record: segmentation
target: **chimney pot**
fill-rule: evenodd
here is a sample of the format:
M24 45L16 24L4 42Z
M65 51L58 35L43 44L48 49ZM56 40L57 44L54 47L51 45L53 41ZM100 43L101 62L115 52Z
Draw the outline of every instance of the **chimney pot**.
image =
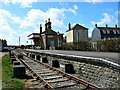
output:
M45 30L47 30L47 20L45 20Z
M42 32L42 25L40 23L40 35Z
M48 18L48 22L50 22L50 18Z
M45 20L45 23L47 23L47 20Z
M97 27L97 24L95 24L95 27Z
M117 25L114 26L117 28Z
M107 23L106 26L107 27L108 27Z
M71 30L71 24L69 22L68 27L68 29Z
M48 21L47 26L48 30L51 30L51 25L50 18L48 18Z

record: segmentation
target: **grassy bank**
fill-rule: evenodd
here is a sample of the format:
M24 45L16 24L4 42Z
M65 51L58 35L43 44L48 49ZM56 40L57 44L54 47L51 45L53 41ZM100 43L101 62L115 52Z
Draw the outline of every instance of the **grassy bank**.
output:
M2 70L2 58L0 58L0 80L2 80L2 72L1 74Z
M13 78L13 68L11 63L9 59L9 55L8 54L4 56L3 55L2 62L2 88L23 88L24 86L24 80L19 79L15 78Z

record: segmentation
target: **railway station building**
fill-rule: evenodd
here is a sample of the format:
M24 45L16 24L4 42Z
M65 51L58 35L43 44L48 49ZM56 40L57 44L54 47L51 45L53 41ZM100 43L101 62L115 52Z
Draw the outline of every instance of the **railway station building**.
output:
M52 29L51 24L52 24L50 20L50 19L49 17L48 21L48 23L46 19L45 25L45 29L43 32L42 27L40 23L40 33L33 33L29 35L28 34L28 38L33 40L35 46L38 46L45 49L55 49L56 47L60 47L62 45L63 39L63 34L60 33L53 30Z

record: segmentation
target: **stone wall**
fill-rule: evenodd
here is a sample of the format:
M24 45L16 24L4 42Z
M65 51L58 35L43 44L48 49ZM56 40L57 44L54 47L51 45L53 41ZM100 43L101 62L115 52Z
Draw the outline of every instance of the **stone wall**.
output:
M118 88L120 88L120 74L119 69L113 68L112 69L111 64L105 64L105 63L100 61L99 63L97 60L90 61L86 59L74 58L75 57L70 58L72 57L65 57L46 54L40 53L39 54L40 55L44 57L48 57L47 58L49 62L49 65L53 66L52 65L52 60L58 60L60 64L60 69L64 71L65 71L65 64L69 64L67 63L73 64L75 71L76 74L73 74L73 75L78 77L79 78L94 84L102 88L115 88L115 89L114 90L116 90L116 88ZM30 53L38 54L33 52Z
M120 88L119 83L120 85L120 75L119 71L103 66L99 66L87 63L79 62L75 61L67 60L61 58L57 58L49 56L47 56L48 59L51 65L51 61L54 60L58 60L61 65L63 66L68 63L69 63L73 64L76 74L73 74L78 77L79 77L79 78L87 81L97 85L100 87L105 88ZM62 70L64 70L64 67L61 67Z

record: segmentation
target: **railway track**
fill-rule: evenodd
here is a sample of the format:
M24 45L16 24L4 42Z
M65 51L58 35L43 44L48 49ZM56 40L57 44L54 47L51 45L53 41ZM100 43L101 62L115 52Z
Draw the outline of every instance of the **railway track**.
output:
M100 87L99 87L95 85L80 79L64 72L58 69L52 67L47 64L43 63L38 60L35 60L29 57L21 52L15 51L13 51L14 54L16 58L20 55L24 55L22 56L24 57L19 59L29 70L37 79L38 80L40 80L40 82L43 82L45 87L48 89L53 90L101 90Z

